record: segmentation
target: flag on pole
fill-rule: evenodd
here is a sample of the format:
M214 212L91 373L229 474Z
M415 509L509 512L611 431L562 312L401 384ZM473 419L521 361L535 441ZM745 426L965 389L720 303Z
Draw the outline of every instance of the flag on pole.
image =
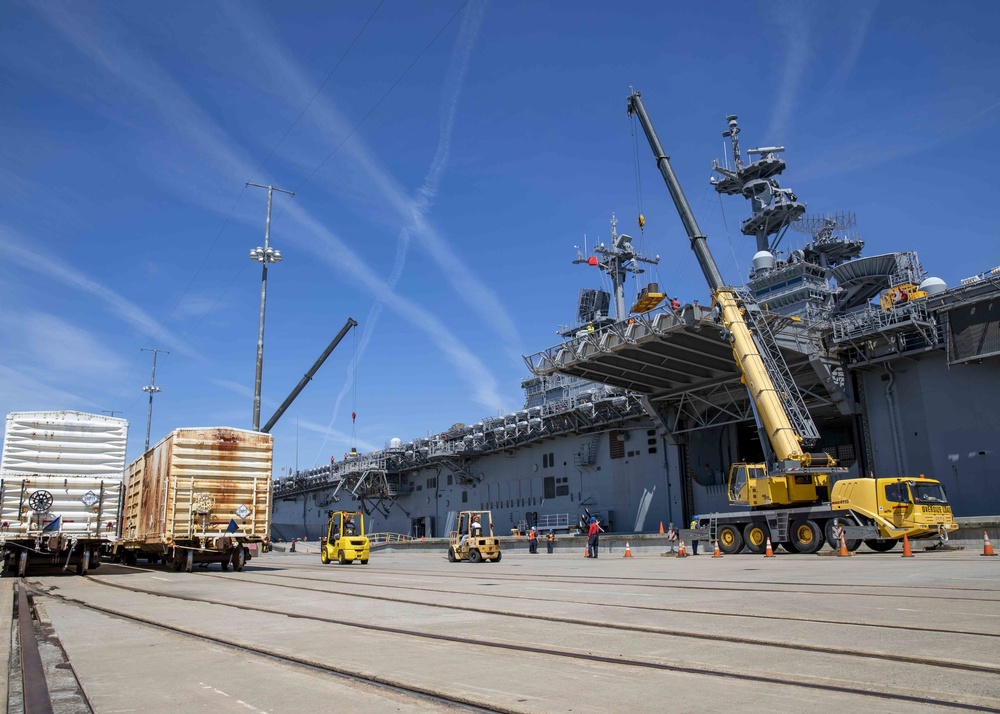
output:
M236 532L239 528L238 524L236 523L235 519L231 519L226 531L227 533L231 533Z
M58 531L60 526L61 520L61 516L57 516L56 518L43 527L42 532L49 532Z

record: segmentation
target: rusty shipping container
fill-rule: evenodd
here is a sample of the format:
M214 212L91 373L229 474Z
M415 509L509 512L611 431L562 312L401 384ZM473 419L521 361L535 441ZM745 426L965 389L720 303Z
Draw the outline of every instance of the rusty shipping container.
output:
M237 571L269 539L270 523L273 438L270 434L225 427L178 428L127 467L121 538L115 551L127 562L134 562L140 553L150 560L162 559L178 570L190 571L193 563L218 562L225 571L231 565Z

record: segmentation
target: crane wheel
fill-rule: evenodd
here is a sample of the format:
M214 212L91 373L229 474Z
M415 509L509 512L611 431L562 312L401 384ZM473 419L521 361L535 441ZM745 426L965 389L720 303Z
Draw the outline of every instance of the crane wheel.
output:
M823 545L825 541L822 531L816 523L809 519L800 519L792 522L790 532L790 542L798 553L809 554L817 552Z
M763 554L766 549L766 542L769 535L769 531L765 523L755 523L746 524L743 534L745 543L748 550L753 554Z
M728 555L737 554L743 549L743 539L741 531L738 525L727 524L720 527L718 531L718 543L721 551Z
M835 519L830 519L824 526L824 533L830 548L836 551L839 550L839 538L835 537L833 532ZM848 551L853 552L859 548L862 542L860 539L845 539L845 544Z
M867 547L877 552L887 552L893 549L899 541L894 539L867 539L863 541Z

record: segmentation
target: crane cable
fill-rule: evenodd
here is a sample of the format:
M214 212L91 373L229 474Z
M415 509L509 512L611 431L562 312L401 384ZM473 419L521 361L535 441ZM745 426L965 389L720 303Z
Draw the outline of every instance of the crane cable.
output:
M357 393L357 375L358 349L357 330L353 328L354 347L352 385L352 422L351 445L351 455L357 454L356 441Z

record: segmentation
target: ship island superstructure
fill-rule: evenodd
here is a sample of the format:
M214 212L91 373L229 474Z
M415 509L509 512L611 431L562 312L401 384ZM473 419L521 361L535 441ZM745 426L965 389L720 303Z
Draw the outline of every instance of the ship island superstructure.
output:
M611 245L599 244L592 255L576 257L611 276L614 296L599 290L581 290L576 325L560 331L560 343L525 357L531 376L521 382L527 396L523 410L407 442L394 438L385 449L358 455L278 481L274 494L276 538L318 534L330 505L346 497L374 515L376 529L432 537L447 533L458 510L490 508L499 527L574 528L581 513L598 513L611 531L650 532L665 520L683 524L695 513L728 509L724 471L728 462L763 458L752 406L720 324L710 305L668 303L642 311L626 312L622 287L624 276L658 260L639 255L613 225ZM731 158L714 166L716 192L749 200L751 215L741 223L741 232L755 241L757 250L743 290L760 309L747 317L775 349L819 430L815 450L832 454L848 478L887 474L924 474L942 481L957 517L1000 514L1000 330L1000 265L950 286L926 273L913 250L865 256L854 213L809 214L796 193L778 182L786 167L781 146L751 148L743 159L737 115L726 117ZM790 231L807 237L800 247L781 248Z

